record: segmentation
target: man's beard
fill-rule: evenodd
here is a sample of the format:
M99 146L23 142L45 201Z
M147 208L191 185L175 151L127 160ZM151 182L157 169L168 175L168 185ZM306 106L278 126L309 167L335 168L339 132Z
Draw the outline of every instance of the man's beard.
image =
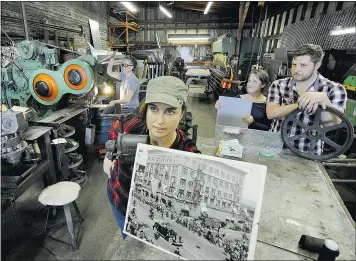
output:
M306 76L297 75L297 77L300 79L296 79L296 76L293 76L293 79L296 81L301 82L309 80L314 74L314 70L313 70L310 75Z

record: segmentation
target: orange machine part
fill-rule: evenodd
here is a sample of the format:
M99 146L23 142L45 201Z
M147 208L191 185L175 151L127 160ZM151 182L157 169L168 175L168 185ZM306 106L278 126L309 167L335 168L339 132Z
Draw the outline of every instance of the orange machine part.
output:
M58 86L54 78L51 76L47 74L41 73L34 78L33 83L33 89L36 94L41 100L48 101L48 102L52 101L57 97L58 93ZM36 91L35 87L37 82L40 82L38 81L42 81L44 82L48 85L49 89L50 96L48 97L42 96Z
M88 79L87 80L87 75L85 71L82 67L78 65L72 64L67 67L64 72L64 79L66 83L71 89L78 90L82 90L86 86ZM71 84L68 78L68 75L71 70L73 70L74 69L78 71L82 74L82 81L80 85L75 85Z

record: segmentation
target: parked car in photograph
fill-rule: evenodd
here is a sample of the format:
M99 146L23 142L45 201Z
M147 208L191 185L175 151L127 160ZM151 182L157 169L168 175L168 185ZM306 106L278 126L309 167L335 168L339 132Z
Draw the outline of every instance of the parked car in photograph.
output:
M183 245L183 238L176 233L171 227L169 223L160 221L157 221L154 223L153 230L156 232L172 245Z

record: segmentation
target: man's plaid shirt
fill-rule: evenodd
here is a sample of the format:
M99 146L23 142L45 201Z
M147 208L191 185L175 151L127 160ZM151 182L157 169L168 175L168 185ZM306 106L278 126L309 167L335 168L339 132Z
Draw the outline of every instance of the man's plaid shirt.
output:
M123 214L125 215L126 213L128 198L130 192L130 188L133 166L128 164L120 164L118 159L110 172L110 177L108 181L107 190L109 199L112 205L117 209ZM148 131L146 125L138 118L130 115L125 119L123 121L123 129L124 133L129 134L140 134L142 135L147 134L148 136ZM173 149L197 153L200 153L195 144L183 131L176 129L177 135L176 139L173 143L170 148ZM116 140L118 135L119 125L119 121L114 121L112 127L110 131L110 140Z
M274 81L269 89L267 101L269 103L274 103L283 106L299 102L298 101L299 95L296 86L296 82L291 77ZM345 88L341 84L333 82L319 74L318 75L317 79L307 92L322 92L326 93L333 107L341 111L344 111L346 107L347 95ZM310 140L307 138L301 138L294 141L295 147L304 152L309 152ZM312 125L314 120L315 115L308 115L307 113L301 112L296 116L299 120L307 125ZM271 131L275 132L279 132L282 124L283 119L278 120L274 120L271 127ZM319 140L316 144L314 150L314 155L321 155L323 148L323 142ZM293 125L290 131L291 136L302 134L302 128L297 125Z

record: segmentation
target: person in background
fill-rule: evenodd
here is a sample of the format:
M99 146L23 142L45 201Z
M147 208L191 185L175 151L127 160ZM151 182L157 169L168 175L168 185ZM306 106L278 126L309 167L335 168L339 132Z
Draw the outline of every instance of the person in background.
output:
M110 102L109 106L115 106L116 104L120 104L122 108L129 112L134 112L139 105L139 98L140 82L136 76L134 75L133 71L137 65L137 61L134 57L130 55L126 56L121 65L122 67L122 72L113 72L114 58L115 54L110 60L108 64L107 70L107 74L112 77L120 81L121 81L120 90L120 100L114 100Z
M275 132L279 132L284 118L298 108L305 110L299 115L299 120L307 125L313 124L316 110L320 106L324 107L331 106L343 112L346 110L347 95L346 91L342 84L333 82L328 79L323 77L318 71L323 58L323 51L320 45L305 44L298 47L294 54L292 64L292 77L277 80L273 82L269 89L267 101L267 117L274 120L272 126L271 130ZM295 145L301 152L309 152L313 150L314 155L321 155L323 150L323 143L320 139L312 145L310 139L301 137L295 140ZM327 112L321 112L320 118L321 123L324 127L337 124L339 123L339 119ZM298 125L289 130L291 136L302 134L302 128Z
M243 91L242 86L243 81L238 80L239 76L239 56L233 54L230 58L230 62L231 63L226 66L226 71L221 83L221 87L224 89L223 94L225 96L235 97L237 95L244 93L244 89Z
M146 97L142 102L138 111L138 115L128 114L122 122L123 132L127 134L147 134L149 137L149 144L156 146L190 152L200 153L195 144L184 132L178 129L179 123L186 109L186 104L188 92L188 88L182 80L172 76L162 76L150 80L147 86ZM132 172L132 165L126 164L121 164L119 160L112 162L105 156L104 163L104 172L108 175L107 192L111 207L119 227L123 231L131 182ZM118 122L114 122L110 134L110 140L117 140L119 126ZM127 236L123 234L124 239Z
M268 131L270 128L272 121L267 118L266 111L266 97L263 93L264 89L269 86L269 78L267 72L263 70L259 69L251 72L248 80L247 87L247 94L243 95L237 95L236 98L248 99L253 101L252 109L251 110L251 114L243 117L243 121L244 121L248 124L248 128L251 129L261 130ZM218 100L215 105L216 109L220 109L219 108L224 105Z

